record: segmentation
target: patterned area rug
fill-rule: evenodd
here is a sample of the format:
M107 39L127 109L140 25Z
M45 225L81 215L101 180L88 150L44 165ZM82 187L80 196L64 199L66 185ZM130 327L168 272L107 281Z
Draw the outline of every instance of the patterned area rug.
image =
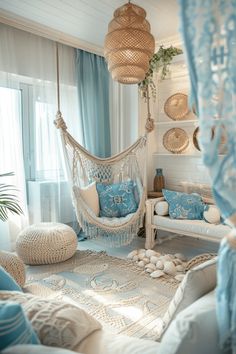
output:
M156 329L180 283L170 276L166 276L161 278L153 279L135 264L131 261L109 256L104 252L81 251L77 251L74 257L65 262L53 265L33 266L27 268L27 281L25 289L28 292L45 297L73 302L85 310L101 322L103 327L113 332L141 338L156 339L158 336Z

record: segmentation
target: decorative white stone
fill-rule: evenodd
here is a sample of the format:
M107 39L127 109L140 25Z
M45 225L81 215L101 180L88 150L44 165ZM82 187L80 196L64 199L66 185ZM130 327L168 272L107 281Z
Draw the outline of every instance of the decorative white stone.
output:
M172 262L177 266L178 265L182 265L182 261L179 259L173 259Z
M138 254L138 252L139 251L135 250L131 252L130 252L127 257L129 259L133 259L133 255L134 256Z
M144 249L140 249L136 251L139 253L137 254L144 253L147 251Z
M162 261L172 261L172 257L171 259L170 255L166 254L168 255L165 255L160 257Z
M150 258L150 262L154 264L156 264L158 260L158 257L154 256L151 256Z
M151 273L153 272L153 269L149 268L146 268L146 272Z
M145 257L142 259L145 264L151 263L150 262L150 261L148 257Z
M136 256L138 256L139 260L143 260L145 257L145 253L140 253Z
M133 261L138 261L138 259L139 259L137 255L136 255L134 256L133 257Z
M160 270L163 270L164 269L164 265L162 261L160 260L158 260L156 264L156 268Z
M179 274L175 276L175 279L179 281L182 281L185 275L183 274Z
M176 271L180 272L184 272L185 270L184 266L180 265L177 265L176 267Z
M167 261L164 263L164 267L163 271L167 274L174 275L176 274L176 270L174 265L173 262L169 261Z
M149 275L153 278L157 278L160 277L164 275L164 272L160 270L157 270L153 272Z
M151 270L156 270L156 266L154 264L150 263L148 264L147 265L146 263L145 268L153 269Z
M186 261L187 259L184 255L180 253L176 253L174 256L182 261Z
M156 255L156 252L152 250L148 249L147 251L146 249L146 257L150 257L149 258Z
M142 261L139 261L138 264L139 267L144 267L145 265L146 264Z

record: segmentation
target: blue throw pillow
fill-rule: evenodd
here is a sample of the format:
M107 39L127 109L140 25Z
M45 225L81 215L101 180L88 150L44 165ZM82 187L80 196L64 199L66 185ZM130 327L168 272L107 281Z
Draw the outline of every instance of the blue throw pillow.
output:
M97 189L99 197L100 211L100 216L111 217L123 217L131 213L133 213L137 210L138 206L134 193L134 185L133 181L129 181L121 183L107 185L99 183L97 185Z
M0 266L0 290L18 291L22 292L22 291L21 287L17 284L13 277L7 272L6 271L3 267Z
M199 220L203 219L203 214L205 206L202 200L200 195L194 193L190 194L163 189L162 191L165 199L168 203L169 207L169 212L170 218L175 219L187 219L192 220L196 219Z
M41 344L29 321L27 317L26 317L20 304L12 302L0 301L0 351L9 346L20 344Z

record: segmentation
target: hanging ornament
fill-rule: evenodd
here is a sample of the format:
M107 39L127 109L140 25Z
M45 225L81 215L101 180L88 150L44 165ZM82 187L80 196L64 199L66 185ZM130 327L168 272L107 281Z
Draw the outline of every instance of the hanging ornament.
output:
M129 2L114 11L114 17L108 26L108 33L105 38L104 53L106 59L108 63L108 69L111 73L114 80L124 84L135 84L140 82L144 79L149 67L149 61L154 53L155 43L154 38L150 32L150 25L146 19L146 11L142 8Z

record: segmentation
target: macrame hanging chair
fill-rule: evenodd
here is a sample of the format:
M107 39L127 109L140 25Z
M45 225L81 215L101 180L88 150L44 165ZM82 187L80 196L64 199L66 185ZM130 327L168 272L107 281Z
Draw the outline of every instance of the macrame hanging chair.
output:
M99 158L91 154L73 138L71 134L67 131L67 127L60 110L59 60L57 45L57 91L58 109L54 123L56 127L60 130L66 168L71 188L72 200L78 222L87 238L104 237L110 246L119 246L129 244L137 234L143 222L143 218L145 210L146 188L146 159L147 133L153 130L154 126L154 122L151 118L149 104L149 95L147 94L148 115L146 125L146 134L138 139L135 143L120 153L109 158ZM81 188L86 187L95 181L100 183L111 184L122 182L132 180L137 192L138 207L136 211L124 217L109 218L96 216L81 195Z

